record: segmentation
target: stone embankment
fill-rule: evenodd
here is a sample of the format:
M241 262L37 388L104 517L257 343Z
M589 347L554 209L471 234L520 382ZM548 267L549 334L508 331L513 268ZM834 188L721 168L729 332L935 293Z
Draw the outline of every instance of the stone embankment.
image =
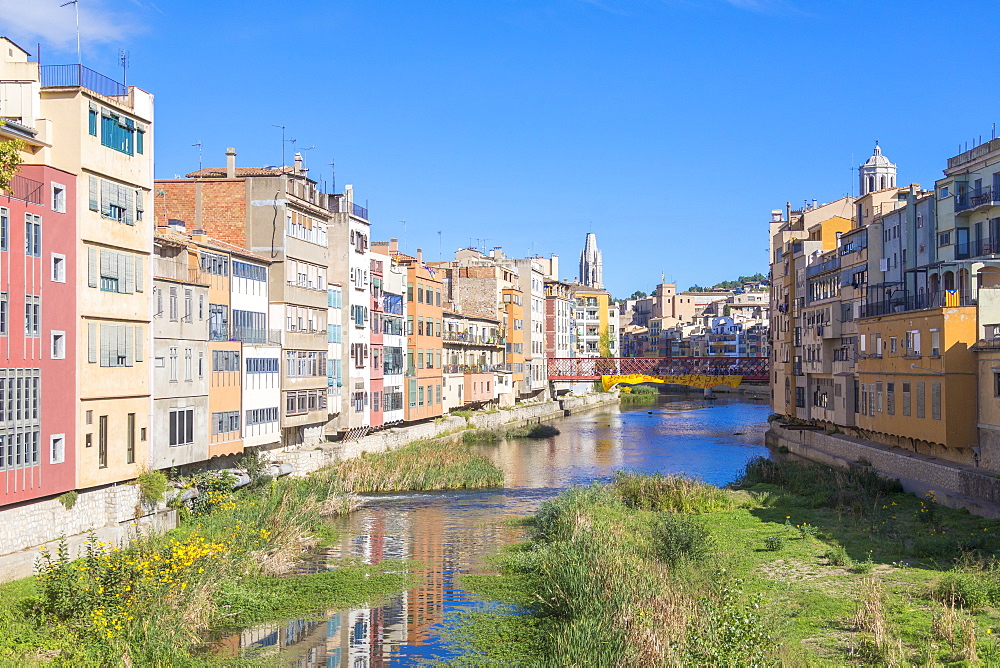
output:
M132 483L80 491L73 506L67 509L56 497L0 510L0 583L29 576L42 547L55 551L60 537L66 536L72 555L85 542L89 533L94 532L98 540L114 544L128 543L140 531L165 531L176 527L176 512L161 505L156 508L142 505L140 488ZM469 419L451 415L431 422L381 431L353 441L323 444L311 449L292 450L278 454L282 462L293 464L293 475L304 476L311 472L366 452L379 452L399 448L413 441L438 438L470 429L488 429L550 420L584 409L618 402L618 393L614 392L565 397L559 400L525 404L489 413L474 412Z
M813 431L785 429L776 423L772 423L771 429L766 435L766 444L780 452L787 452L802 458L830 465L844 467L871 466L887 477L899 479L905 491L921 496L932 490L940 504L955 508L967 508L970 512L989 518L1000 518L1000 480L994 474L972 467L936 459L917 453L885 446L842 434L827 434L821 431Z

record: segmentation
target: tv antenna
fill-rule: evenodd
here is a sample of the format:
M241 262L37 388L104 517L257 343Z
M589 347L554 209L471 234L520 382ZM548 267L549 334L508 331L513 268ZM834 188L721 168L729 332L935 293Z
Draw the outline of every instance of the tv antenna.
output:
M75 9L77 42L78 64L82 66L81 46L79 22L79 0L70 0L59 6L63 7L73 4Z
M311 145L311 146L299 149L299 153L303 154L303 169L305 169L306 163L306 158L305 153L316 148L315 145Z
M119 62L122 68L123 74L123 78L122 82L123 86L127 89L127 70L129 59L129 51L120 48L119 53Z
M405 254L407 247L407 232L406 219L400 221L402 225L403 235L403 251Z
M203 167L203 144L201 140L200 140L190 146L197 147L199 151L199 172Z
M331 168L331 190L330 194L336 194L335 164L335 159L331 159L331 163L328 163Z

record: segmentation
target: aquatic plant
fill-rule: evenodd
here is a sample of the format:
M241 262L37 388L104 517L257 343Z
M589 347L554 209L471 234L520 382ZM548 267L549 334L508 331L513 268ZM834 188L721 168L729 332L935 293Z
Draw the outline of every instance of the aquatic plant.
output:
M712 512L734 508L740 505L740 499L728 491L706 483L697 478L683 474L664 475L659 473L648 474L632 471L615 471L613 478L614 488L629 507L644 510L661 510L693 513Z
M474 453L466 445L435 441L418 441L395 450L374 454L365 454L360 457L342 462L322 473L318 478L335 479L347 491L355 493L386 492L391 491L496 487L503 485L503 472L487 457Z

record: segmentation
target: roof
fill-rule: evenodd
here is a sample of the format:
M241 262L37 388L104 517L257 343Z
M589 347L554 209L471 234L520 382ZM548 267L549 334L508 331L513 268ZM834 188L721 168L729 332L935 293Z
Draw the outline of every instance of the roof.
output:
M289 166L279 167L264 166L266 167L237 167L235 170L235 177L274 176L278 176L284 173L291 174L294 172L294 168ZM220 168L204 168L184 175L189 178L227 178L227 170L224 166Z
M893 166L887 158L882 155L880 147L877 142L873 153L864 164L863 167L889 167Z

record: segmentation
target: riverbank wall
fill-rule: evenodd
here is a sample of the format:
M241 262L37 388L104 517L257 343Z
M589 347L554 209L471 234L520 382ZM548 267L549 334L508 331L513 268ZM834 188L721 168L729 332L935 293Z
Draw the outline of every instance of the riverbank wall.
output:
M1000 518L1000 479L979 469L939 460L917 453L889 447L842 434L828 434L820 431L787 429L773 422L764 439L777 458L785 454L828 465L843 467L871 466L887 477L898 479L905 490L921 497L932 490L939 503L948 507L968 509L972 513L993 519Z
M140 532L164 532L177 526L177 512L160 504L155 508L142 504L139 485L123 484L79 492L74 504L68 509L55 497L3 509L0 513L0 583L32 576L34 563L43 549L55 550L64 535L71 554L76 554L91 532L101 541L113 544L127 544ZM457 440L468 429L491 429L543 422L584 410L619 403L618 392L563 397L556 401L520 404L509 409L474 413L469 417L447 416L434 421L381 431L353 441L324 443L312 449L291 450L278 454L282 462L293 464L293 476L301 476L367 452L381 452L398 448L415 441L454 436Z
M453 436L457 439L467 430L489 430L501 427L514 427L551 420L584 410L619 403L619 396L617 392L587 394L578 396L568 395L558 400L521 404L509 409L473 413L469 418L450 415L429 422L380 431L355 440L333 442L321 444L310 450L298 450L281 453L282 461L293 465L293 475L302 476L345 460L358 457L365 453L383 452L397 449L415 441L443 438Z

